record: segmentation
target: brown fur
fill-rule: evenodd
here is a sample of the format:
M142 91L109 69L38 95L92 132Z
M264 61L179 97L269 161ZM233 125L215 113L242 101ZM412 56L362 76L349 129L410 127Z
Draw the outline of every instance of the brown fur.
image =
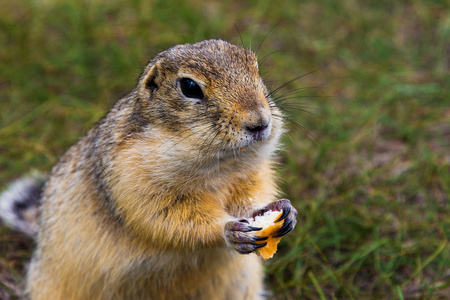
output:
M275 200L277 191L272 163L272 156L277 147L282 130L281 120L273 115L281 114L268 96L268 92L258 73L256 58L252 52L217 39L190 45L180 45L163 52L150 62L141 76L135 90L119 101L105 118L63 156L52 172L44 190L38 239L38 246L29 269L27 291L31 299L259 299L263 290L261 263L256 254L243 255L230 248L224 234L224 227L227 222L250 216L256 210ZM177 81L183 77L192 79L202 86L205 98L201 100L184 97ZM262 140L251 139L245 128L270 119L270 136Z

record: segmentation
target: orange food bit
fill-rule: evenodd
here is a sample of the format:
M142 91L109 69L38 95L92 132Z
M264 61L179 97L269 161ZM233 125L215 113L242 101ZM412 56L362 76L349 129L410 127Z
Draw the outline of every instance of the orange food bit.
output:
M256 232L255 235L259 237L268 237L268 239L263 241L258 241L257 244L262 244L267 242L267 245L261 248L257 249L256 253L262 257L266 260L272 258L277 251L277 246L280 241L282 237L273 237L272 235L283 226L285 220L281 220L283 221L276 222L260 231ZM276 220L281 216L283 212L281 210L279 214L275 219Z

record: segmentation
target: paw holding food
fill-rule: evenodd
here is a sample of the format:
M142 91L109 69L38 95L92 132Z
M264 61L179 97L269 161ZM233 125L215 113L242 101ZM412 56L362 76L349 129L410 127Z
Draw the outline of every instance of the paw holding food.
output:
M262 238L266 236L267 240L264 240L265 246L259 248L254 252L266 259L272 258L277 250L277 246L283 236L294 229L296 222L297 212L288 199L281 199L270 204L255 213L252 218L249 219L249 223L252 227L261 228L263 229L255 233L255 236ZM257 242L257 244L261 244L261 242Z
M255 253L266 259L273 257L277 250L277 245L283 236L295 228L297 212L288 199L283 199L274 202L255 212L250 218L237 221L228 222L225 227L225 235L229 245L241 254Z

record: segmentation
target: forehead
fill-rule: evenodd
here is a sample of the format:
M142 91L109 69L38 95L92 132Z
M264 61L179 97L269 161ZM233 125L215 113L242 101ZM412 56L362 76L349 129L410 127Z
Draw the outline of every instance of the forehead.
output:
M201 76L224 77L222 76L232 77L245 75L246 76L258 74L258 69L256 56L250 50L242 48L220 40L210 40L192 44L178 45L160 54L160 61L169 68L175 71L182 72L194 73L193 75Z

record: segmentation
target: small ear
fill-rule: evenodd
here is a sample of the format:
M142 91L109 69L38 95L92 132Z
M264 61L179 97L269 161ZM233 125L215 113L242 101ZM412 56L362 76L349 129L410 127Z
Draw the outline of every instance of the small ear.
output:
M158 68L157 64L153 64L155 65L152 65L143 77L143 86L150 92L155 90L159 87L156 81L159 71L158 73Z

